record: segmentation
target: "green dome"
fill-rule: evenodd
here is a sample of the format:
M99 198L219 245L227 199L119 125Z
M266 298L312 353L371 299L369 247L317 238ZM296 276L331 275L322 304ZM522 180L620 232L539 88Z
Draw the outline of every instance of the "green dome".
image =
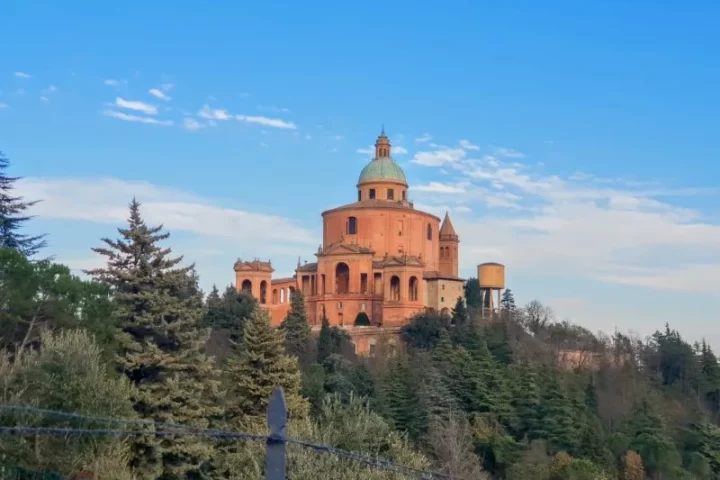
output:
M394 162L390 157L374 158L369 164L364 167L359 176L358 184L360 184L377 181L393 181L402 183L407 185L406 177L401 167Z

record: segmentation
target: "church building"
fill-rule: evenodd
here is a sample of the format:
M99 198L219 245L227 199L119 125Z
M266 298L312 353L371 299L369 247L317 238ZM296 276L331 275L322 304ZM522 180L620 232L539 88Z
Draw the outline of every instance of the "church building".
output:
M458 236L447 213L442 221L435 215L415 209L409 198L409 189L403 169L392 159L390 141L383 131L375 143L375 156L361 171L357 184L356 201L323 212L323 237L314 262L299 264L293 277L273 279L271 262L238 260L234 266L237 290L251 293L269 313L274 325L279 325L288 313L291 292L296 289L304 293L309 324L318 329L324 314L331 324L346 328L359 350L367 350L367 335L371 345L378 334L397 332L410 316L426 309L448 315L458 298L464 296L464 280L458 277Z

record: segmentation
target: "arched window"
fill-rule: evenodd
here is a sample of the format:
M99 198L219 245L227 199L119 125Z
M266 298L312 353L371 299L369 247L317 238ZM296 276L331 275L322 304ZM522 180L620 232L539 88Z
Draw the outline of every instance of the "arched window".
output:
M266 304L267 302L266 293L267 295L267 282L263 280L260 285L260 303L262 304Z
M247 279L242 282L241 289L244 292L248 294L252 294L252 282L248 279Z
M273 304L277 304L279 299L278 294L278 289L273 289L272 294L272 302Z
M390 284L390 299L394 301L400 301L400 279L396 276L392 276Z
M357 221L356 217L349 217L347 223L347 234L350 235L357 234Z
M426 236L427 234L427 240L432 240L432 225L428 223L427 227L427 231Z
M345 263L341 262L337 264L335 273L336 293L349 293L349 281L350 275L349 266Z
M440 314L444 317L450 317L450 311L447 307L443 307L445 308L442 308Z
M417 277L413 276L410 278L409 285L409 297L410 301L417 301L418 299L418 282Z
M283 289L280 289L280 304L285 303L285 288L281 288Z

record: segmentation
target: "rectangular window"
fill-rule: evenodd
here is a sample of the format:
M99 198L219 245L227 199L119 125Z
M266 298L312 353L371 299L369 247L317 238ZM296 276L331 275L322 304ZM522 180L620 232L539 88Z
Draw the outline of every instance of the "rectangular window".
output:
M394 189L388 189L387 192L387 199L390 200L394 200Z
M371 199L375 199L375 189L369 189L369 198Z
M369 347L369 355L371 358L375 356L376 346L375 344L370 344Z
M361 201L362 199L362 191L358 190L358 201Z
M404 224L405 223L401 220L398 220L398 236L403 236Z
M340 309L344 306L343 305L342 302L337 302L337 308Z
M406 199L406 192L404 189L402 192L402 200L405 201Z
M368 277L367 273L361 273L361 293L367 293L368 287Z
M360 308L362 312L365 312L366 310L366 305L367 304L363 303L359 306L362 308Z

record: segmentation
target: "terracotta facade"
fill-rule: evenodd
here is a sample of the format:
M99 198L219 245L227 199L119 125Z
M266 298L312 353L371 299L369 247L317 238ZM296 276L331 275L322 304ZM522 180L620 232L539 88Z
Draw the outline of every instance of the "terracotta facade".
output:
M377 139L375 156L361 173L356 189L357 201L323 212L323 240L316 253L316 262L299 264L293 277L273 279L271 262L237 260L234 266L237 291L246 290L270 313L273 325L279 325L287 315L292 290L296 289L304 293L309 324L318 329L324 313L331 324L345 328L353 339L358 353L368 353L380 335L397 335L398 328L405 324L410 316L425 309L447 312L464 293L462 279L458 277L458 237L447 213L441 226L440 219L432 214L415 209L409 198L409 189L403 172L392 159L390 142L384 132Z

